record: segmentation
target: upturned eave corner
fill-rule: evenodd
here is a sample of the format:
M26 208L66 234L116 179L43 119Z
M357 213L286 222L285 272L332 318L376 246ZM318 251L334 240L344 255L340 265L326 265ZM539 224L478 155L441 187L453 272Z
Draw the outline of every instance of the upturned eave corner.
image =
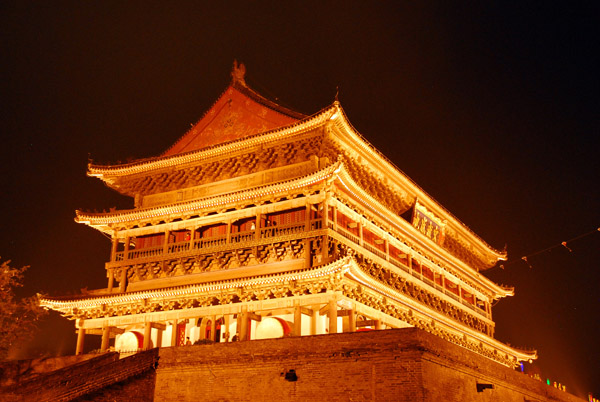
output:
M377 149L360 133L354 128L340 102L336 100L332 105L322 110L329 113L329 121L342 140L349 141L361 155L369 161L383 176L388 177L400 188L407 192L413 198L422 201L434 214L447 222L457 233L460 237L477 247L483 258L482 262L484 265L483 270L491 268L499 261L506 259L506 251L501 251L491 246L464 223L457 218L425 191L382 153Z

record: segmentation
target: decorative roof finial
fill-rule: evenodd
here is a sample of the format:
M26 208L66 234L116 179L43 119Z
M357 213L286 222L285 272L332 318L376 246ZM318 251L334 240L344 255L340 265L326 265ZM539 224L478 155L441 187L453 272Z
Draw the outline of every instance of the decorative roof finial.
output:
M339 86L336 86L335 102L339 102Z
M238 64L237 60L234 60L231 74L234 85L236 83L242 84L240 85L246 86L245 79L244 80L246 70L245 66L242 62Z

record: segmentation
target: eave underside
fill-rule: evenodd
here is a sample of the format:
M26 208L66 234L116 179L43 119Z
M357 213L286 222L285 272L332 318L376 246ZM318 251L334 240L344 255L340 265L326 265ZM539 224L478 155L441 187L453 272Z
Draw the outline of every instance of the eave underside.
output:
M420 328L508 366L514 366L518 361L536 358L535 353L519 351L509 347L484 334L478 332L408 299L394 289L372 279L362 269L353 257L347 256L323 266L249 278L240 278L180 287L67 300L45 298L40 301L43 308L55 310L72 319L84 319L92 326L107 320L116 320L121 323L134 322L141 316L166 318L170 315L183 313L191 314L223 308L229 308L243 305L256 311L263 310L275 300L293 300L297 303L310 299L309 303L314 304L317 296L324 299L334 297L339 306L352 306L363 314L380 316L392 328L402 326L403 323Z

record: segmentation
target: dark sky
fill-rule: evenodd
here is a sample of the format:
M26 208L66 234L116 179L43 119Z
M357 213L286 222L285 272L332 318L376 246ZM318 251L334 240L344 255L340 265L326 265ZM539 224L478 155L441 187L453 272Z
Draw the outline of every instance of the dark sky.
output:
M509 261L505 269L493 268L488 275L495 281L516 287L516 296L501 301L494 309L498 340L538 350L541 376L565 383L571 392L600 394L600 231L561 247L528 258L533 269L519 259L600 227L598 142L599 130L599 10L596 2L469 2L450 6L444 2L416 5L399 2L300 2L293 6L286 2L146 2L76 1L30 2L21 0L0 2L1 62L1 184L0 255L18 265L30 265L22 295L44 292L53 295L75 294L82 288L106 287L104 263L109 258L109 241L98 232L73 221L75 209L129 208L133 203L85 175L89 155L96 162L109 163L158 155L169 147L208 109L229 83L231 66L235 58L247 64L247 82L261 93L299 111L311 114L332 103L338 86L340 101L354 126L418 184L489 243L497 248L508 247ZM30 353L74 353L75 340L73 323L50 316Z

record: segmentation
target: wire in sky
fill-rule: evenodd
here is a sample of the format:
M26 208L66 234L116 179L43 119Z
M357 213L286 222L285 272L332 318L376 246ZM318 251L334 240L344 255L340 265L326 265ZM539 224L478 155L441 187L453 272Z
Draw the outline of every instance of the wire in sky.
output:
M521 261L525 262L529 267L529 268L534 269L528 258L548 252L556 248L561 247L566 248L570 252L574 252L568 245L568 244L578 240L596 233L600 232L600 226L598 228L589 232L580 235L566 241L563 241L559 243L546 248L521 257L520 259L507 262L498 266L502 269L505 269L505 267L509 266Z

